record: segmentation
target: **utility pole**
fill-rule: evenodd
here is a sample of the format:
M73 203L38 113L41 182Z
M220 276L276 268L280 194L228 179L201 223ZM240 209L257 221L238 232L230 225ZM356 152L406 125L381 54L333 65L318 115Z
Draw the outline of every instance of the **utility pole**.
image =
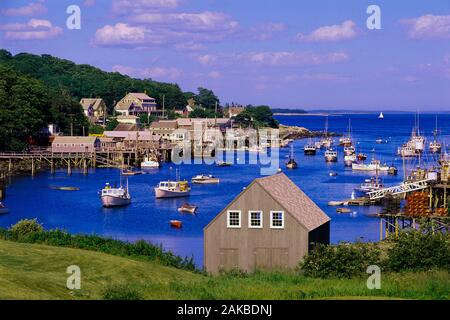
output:
M163 112L162 117L164 120L165 116L165 95L163 95Z
M73 136L73 118L74 114L69 114L70 120L70 135Z

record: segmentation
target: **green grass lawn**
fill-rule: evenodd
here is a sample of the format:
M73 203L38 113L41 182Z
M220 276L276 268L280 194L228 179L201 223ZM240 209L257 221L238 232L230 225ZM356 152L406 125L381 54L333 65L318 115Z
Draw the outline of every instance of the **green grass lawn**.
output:
M395 299L449 299L450 283L449 273L445 271L435 271L416 273L382 274L382 290L370 290L366 288L366 278L356 278L347 280L331 279L326 280L309 278L291 273L258 273L242 277L230 276L211 277L191 272L163 266L157 263L129 259L91 251L41 245L19 243L0 240L0 299L102 299L105 288L111 285L127 284L147 299L359 299L363 298L372 299L386 298ZM70 265L78 265L81 269L81 290L71 291L66 288L66 268Z

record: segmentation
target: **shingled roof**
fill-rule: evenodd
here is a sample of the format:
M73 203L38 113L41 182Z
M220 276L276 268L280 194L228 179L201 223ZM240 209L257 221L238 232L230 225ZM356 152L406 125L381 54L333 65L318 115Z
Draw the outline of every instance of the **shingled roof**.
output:
M310 231L315 229L320 226L331 220L303 191L291 180L283 173L279 173L271 176L255 179L255 183L259 184L263 189L301 224Z

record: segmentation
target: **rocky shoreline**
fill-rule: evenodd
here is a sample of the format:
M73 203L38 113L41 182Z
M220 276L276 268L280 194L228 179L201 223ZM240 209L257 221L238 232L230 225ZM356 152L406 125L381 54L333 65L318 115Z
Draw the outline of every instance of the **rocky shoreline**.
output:
M295 139L314 138L319 138L327 136L330 137L339 137L343 135L339 133L331 132L326 133L323 131L312 131L304 127L293 126L279 125L279 133L281 138L284 139L292 139L297 140Z

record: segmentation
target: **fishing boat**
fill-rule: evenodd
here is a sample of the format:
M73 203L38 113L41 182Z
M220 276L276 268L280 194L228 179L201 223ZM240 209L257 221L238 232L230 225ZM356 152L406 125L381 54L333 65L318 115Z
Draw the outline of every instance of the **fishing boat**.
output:
M216 184L220 182L219 178L217 178L212 175L205 175L201 174L196 176L191 179L192 182L198 184Z
M170 226L174 228L181 228L182 226L182 221L178 220L170 220Z
M344 147L344 154L345 156L354 155L356 151L354 146L351 145L349 146Z
M217 161L219 162L216 162L216 165L220 167L224 167L231 166L234 164L231 162L221 161Z
M354 189L356 197L365 197L370 192L376 191L380 190L384 188L384 185L382 181L377 176L375 177L371 177L370 179L366 179L359 187Z
M404 158L413 157L417 157L418 155L414 147L407 144L403 144L402 146L398 148L397 153L400 156Z
M291 147L289 159L287 163L286 162L286 167L289 169L295 169L299 166L298 165L294 158L293 145L291 145Z
M350 154L352 155L345 155L344 158L344 162L345 166L351 167L353 163L355 163L357 159L356 155L354 154Z
M4 214L9 213L9 209L1 202L0 203L0 214Z
M383 112L380 112L379 116L377 117L380 119L384 119L384 115Z
M389 166L385 164L380 164L382 163L378 160L374 159L368 164L362 163L353 163L352 166L352 170L357 171L377 171L386 172L389 170Z
M396 168L393 164L389 167L388 172L388 174L391 175L397 175L398 171L397 166Z
M333 140L328 135L328 116L327 114L326 119L324 134L324 138L317 144L321 146L318 148L324 148L326 149L331 148L332 144L333 144Z
M191 205L187 203L186 203L179 207L178 210L181 213L186 213L195 214L198 208L197 206Z
M337 162L338 160L338 152L335 150L330 148L326 151L324 156L327 163L328 162Z
M147 155L141 163L141 168L144 169L153 169L158 168L161 166L160 162L157 161L153 159L150 159Z
M176 181L161 181L154 189L156 198L168 198L185 197L190 195L190 191L191 189L189 185L188 181L180 181L179 172L177 168L176 175Z
M117 187L113 187L108 183L106 183L104 188L101 191L101 199L103 207L109 208L112 207L117 207L126 206L131 203L131 196L128 189L128 180L125 188L122 186Z
M341 138L340 139L340 145L345 147L349 147L353 145L352 139L351 128L351 119L349 119L348 131L348 135Z
M307 155L316 155L316 153L317 149L315 143L314 145L310 139L308 142L309 143L304 146L304 154Z

